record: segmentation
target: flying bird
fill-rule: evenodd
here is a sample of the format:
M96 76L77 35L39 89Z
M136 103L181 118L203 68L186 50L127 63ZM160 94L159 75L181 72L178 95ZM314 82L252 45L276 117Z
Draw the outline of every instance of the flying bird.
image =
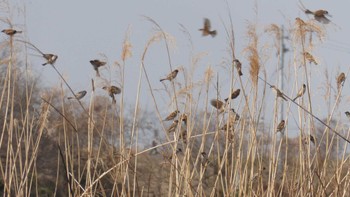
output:
M287 100L282 92L277 88L276 88L273 84L270 88L274 89L276 92L277 97L280 97L286 101L287 101Z
M12 29L6 29L2 30L2 32L10 36L12 36L18 33L22 33L22 31L20 31Z
M339 91L341 85L342 86L343 86L345 81L346 77L344 72L342 72L337 78L337 86Z
M285 120L281 120L281 121L278 125L276 130L277 132L281 132L283 135L283 132L285 128Z
M318 64L312 55L308 52L305 52L303 53L306 59L307 60L308 60L310 64L313 63L316 65L318 65Z
M103 66L107 63L102 61L101 61L97 59L93 59L95 60L90 60L90 62L96 72L96 76L100 77L100 74L98 68L99 70L99 67Z
M167 116L163 121L168 121L172 120L176 117L179 112L180 114L180 111L178 110L176 110L174 111Z
M209 19L205 18L204 21L204 26L201 30L200 28L199 31L202 31L202 36L212 35L210 36L215 37L217 33L217 31L215 30L211 30L211 24Z
M293 100L294 101L298 98L304 95L304 94L306 90L306 86L304 83L301 88L298 92L297 95Z
M238 90L232 91L231 96L225 99L225 102L229 101L230 99L234 99L238 97L240 93L240 89L236 89Z
M326 24L327 24L331 21L325 16L330 16L328 12L329 11L324 10L320 9L322 10L311 11L308 9L306 9L305 12L306 14L310 14L314 16L314 19L321 23Z
M84 90L82 91L81 91L75 94L74 97L69 97L66 99L74 99L74 98L78 100L82 99L87 93L88 92Z
M240 76L244 75L243 74L241 68L242 70L242 65L240 61L238 59L234 59L233 62L234 63L236 68L239 75Z
M175 70L171 72L171 73L166 76L166 78L161 79L160 82L165 81L163 80L167 80L172 81L177 75L179 71L180 70L176 69Z
M119 94L121 93L121 89L119 87L113 86L105 86L101 88L105 90L106 90L111 98L112 98L112 102L115 103L116 103L116 101L114 95Z

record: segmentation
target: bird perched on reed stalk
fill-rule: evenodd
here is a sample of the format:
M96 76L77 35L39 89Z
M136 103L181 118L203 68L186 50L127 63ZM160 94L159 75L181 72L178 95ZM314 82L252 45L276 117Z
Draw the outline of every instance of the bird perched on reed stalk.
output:
M176 117L179 112L180 114L180 111L178 110L176 110L174 111L167 116L163 121L168 121L172 120Z
M167 130L168 133L175 132L176 129L179 121L178 120L174 120L173 122Z
M105 90L106 90L111 98L112 98L112 102L115 103L116 103L116 101L114 95L119 94L121 93L121 89L119 87L113 86L105 86L101 88Z
M209 19L205 18L204 20L204 24L203 28L199 29L199 31L202 31L202 36L212 35L210 36L215 37L217 33L217 31L215 30L211 30L211 24Z
M78 100L82 99L87 93L88 92L84 90L82 91L81 91L75 94L74 97L69 97L66 99L74 99L74 98Z
M18 33L22 33L22 31L20 31L13 29L5 29L1 31L7 35L12 36Z
M298 98L304 95L304 94L306 90L306 86L304 83L301 88L298 92L297 95L293 100L294 101Z
M216 99L212 99L210 102L211 105L217 109L219 113L225 112L224 111L226 106L225 103L220 100Z
M283 135L283 132L285 128L285 120L281 120L281 121L278 125L276 131L277 132L281 132Z
M315 144L315 140L314 136L310 134L309 137L310 137L310 141L314 144Z
M187 114L183 113L182 115L181 113L179 120L185 123L186 126L187 124L187 117L188 119Z
M239 75L240 76L244 75L243 74L241 68L242 70L242 65L240 61L238 59L234 59L233 62L236 68Z
M231 97L226 98L225 101L226 102L227 102L231 99L234 99L238 97L240 93L240 89L236 89L238 90L232 91L232 92L230 96Z
M305 12L306 14L310 14L313 15L315 20L319 22L325 24L327 24L331 21L325 16L330 16L328 12L329 11L324 10L320 9L322 10L311 11L308 9L306 9Z
M163 80L167 80L172 81L177 75L179 71L180 70L176 69L173 71L164 78L159 80L161 81L159 82L165 81Z
M274 89L276 93L277 97L280 97L286 101L287 101L287 100L282 92L277 88L276 88L273 84L270 88Z
M46 62L41 65L44 66L48 64L54 65L54 64L58 58L58 56L54 54L48 53L43 53L41 50L31 43L24 41L18 40L21 42L22 42L26 44L30 44L29 45L34 48L33 49L40 53L45 60L46 58Z
M93 59L95 60L90 60L90 62L96 72L96 76L100 77L100 74L98 68L99 70L99 67L106 65L106 62L101 61L97 59Z
M304 54L306 60L308 60L310 64L313 63L316 65L318 65L318 64L312 55L308 52L304 52L303 54Z
M344 72L342 72L337 78L337 87L339 91L341 85L342 86L343 86L345 81L346 77Z

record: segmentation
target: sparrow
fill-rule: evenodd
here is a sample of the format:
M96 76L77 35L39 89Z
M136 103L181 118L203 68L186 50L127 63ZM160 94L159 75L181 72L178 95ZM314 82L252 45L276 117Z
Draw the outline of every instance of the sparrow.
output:
M182 138L183 143L186 144L187 144L187 130L183 129L185 130L182 130L179 137L180 137L181 140Z
M204 26L201 30L200 28L199 31L202 31L202 36L212 35L210 36L215 37L217 33L217 31L215 30L210 31L212 30L210 30L211 28L210 20L206 18L204 20Z
M287 101L287 100L282 92L277 88L273 85L269 88L271 88L275 90L278 98L279 97L280 97L286 101Z
M182 152L182 149L181 148L177 148L175 153L176 155ZM170 155L168 158L170 161L173 157L173 155Z
M314 17L314 19L321 23L326 24L327 24L331 21L326 17L326 15L330 16L328 12L329 11L323 10L318 10L314 11L314 12L307 9L305 11L306 14L312 14Z
M42 66L46 66L45 65L49 64L53 65L57 59L58 57L57 55L51 54L42 54L43 56L47 61L48 62L43 63Z
M281 120L281 121L278 125L276 131L279 132L283 133L283 132L285 128L285 120Z
M216 108L219 112L220 113L222 113L225 109L225 103L217 99L212 99L210 102L211 105Z
M174 120L173 122L167 130L168 133L175 132L176 129L178 124L178 120Z
M202 165L205 166L209 161L207 154L205 152L201 152L200 160Z
M345 114L349 119L350 117L350 112L348 111L346 111Z
M161 83L163 81L166 80L172 81L177 75L179 71L180 70L176 69L173 71L168 75L167 76L166 78L160 80Z
M236 89L238 90L232 91L231 96L225 99L225 102L228 102L229 99L234 99L238 97L240 93L240 89Z
M219 129L224 131L229 130L233 130L234 129L232 124L230 122L225 124Z
M306 90L306 86L307 85L303 84L300 90L299 89L297 96L292 100L294 101L298 98L304 95L304 94Z
M5 29L3 30L2 31L2 32L10 36L12 36L16 34L17 33L22 33L22 31L20 31L12 29Z
M43 58L45 58L47 62L43 63L42 65L44 66L48 64L49 64L53 65L56 61L58 57L58 56L54 54L45 53L44 54L41 50L31 43L24 41L20 41L23 42L32 46L35 50L41 54Z
M300 18L298 17L295 19L297 24L300 26L304 26L307 24Z
M173 112L166 117L163 121L167 121L172 120L176 117L178 113L179 113L181 112L177 110Z
M241 70L242 68L241 62L237 59L234 59L233 62L235 64L237 71L240 77L241 76L243 75L243 74Z
M99 70L99 67L103 66L107 63L96 59L94 60L90 60L90 64L91 63L93 67L96 72L96 76L100 77L100 74L98 68Z
M343 71L337 78L337 86L339 90L340 86L343 86L346 78L345 75L345 74Z
M308 52L305 52L303 53L306 59L307 60L308 60L310 64L313 63L316 65L318 65L318 64L315 60L313 56Z
M234 109L232 108L229 112L230 122L234 122L233 123L239 120L240 118L240 116L236 113Z
M112 102L115 103L116 103L115 97L114 96L115 94L119 94L121 93L121 89L115 86L105 86L101 88L105 90L106 90L111 98L112 98Z
M78 100L82 99L87 93L88 92L84 90L82 91L81 91L75 94L74 97L69 97L66 99L72 99L76 98Z

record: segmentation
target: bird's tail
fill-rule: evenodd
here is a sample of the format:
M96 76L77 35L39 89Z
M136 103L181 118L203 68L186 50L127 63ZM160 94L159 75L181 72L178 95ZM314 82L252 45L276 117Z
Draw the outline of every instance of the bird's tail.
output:
M243 74L241 70L238 71L239 76L242 76Z
M48 64L48 62L44 63L41 65L44 66Z
M167 79L160 79L160 83L161 82L165 80Z
M305 14L313 14L313 12L308 9L306 9L305 12Z
M66 99L70 99L68 100L75 98L73 97L69 97Z

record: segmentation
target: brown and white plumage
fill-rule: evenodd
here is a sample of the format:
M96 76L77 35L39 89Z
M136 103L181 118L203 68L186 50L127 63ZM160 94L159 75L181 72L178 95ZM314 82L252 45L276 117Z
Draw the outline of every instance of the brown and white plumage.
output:
M173 132L175 132L176 129L179 121L178 120L174 120L173 122L167 130L168 133Z
M238 97L240 93L240 89L236 89L234 92L233 90L230 96L231 97L226 98L225 101L226 102L231 99L234 99Z
M180 70L176 69L173 71L164 78L159 81L161 82L165 80L167 80L172 81L177 75L179 71Z
M285 120L281 120L281 121L278 125L276 131L279 132L283 133L283 132L285 128Z
M105 90L106 90L111 98L112 98L112 102L115 103L116 103L116 101L114 95L119 94L121 93L121 89L119 87L113 86L105 86L101 88Z
M342 86L343 86L345 81L346 77L344 72L342 72L337 78L337 87L339 91L341 85Z
M40 53L41 54L44 59L45 57L46 62L42 64L44 66L48 64L54 65L54 64L58 58L58 56L54 54L48 53L43 53L41 50L31 43L24 41L18 40L21 42L26 43L24 44L29 44L32 48L33 49Z
M220 100L216 99L212 99L210 102L211 105L216 108L219 112L220 113L222 113L225 109L225 103Z
M326 24L327 24L331 21L325 16L330 16L327 10L322 10L322 9L314 11L311 11L307 9L305 11L306 14L312 14L314 17L314 19L321 23Z
M180 114L180 111L176 110L174 111L167 116L164 120L164 121L168 121L172 120L176 117L179 112Z
M304 83L301 88L298 92L297 95L293 100L294 101L298 98L304 95L304 94L306 90L306 86Z
M13 29L5 29L1 31L7 35L12 36L18 33L22 33L22 31L20 31Z
M74 99L74 98L78 100L82 99L87 93L88 92L84 90L82 91L81 91L75 94L74 97L69 97L66 99Z
M100 77L100 74L98 68L99 70L99 67L106 65L106 62L101 61L97 59L93 59L95 60L90 60L90 62L96 72L96 76Z
M318 65L318 64L312 55L308 52L304 52L305 59L308 60L310 64L313 63L316 65Z
M217 33L216 30L211 30L211 24L209 19L205 18L204 20L204 24L203 28L199 29L199 31L202 31L202 35L204 36L211 35L213 37L215 37Z
M234 59L233 62L236 68L239 75L240 76L242 76L243 75L242 70L242 66L241 62L237 59Z
M275 90L277 97L280 97L286 101L287 101L287 100L283 93L277 88L273 85L270 87Z

